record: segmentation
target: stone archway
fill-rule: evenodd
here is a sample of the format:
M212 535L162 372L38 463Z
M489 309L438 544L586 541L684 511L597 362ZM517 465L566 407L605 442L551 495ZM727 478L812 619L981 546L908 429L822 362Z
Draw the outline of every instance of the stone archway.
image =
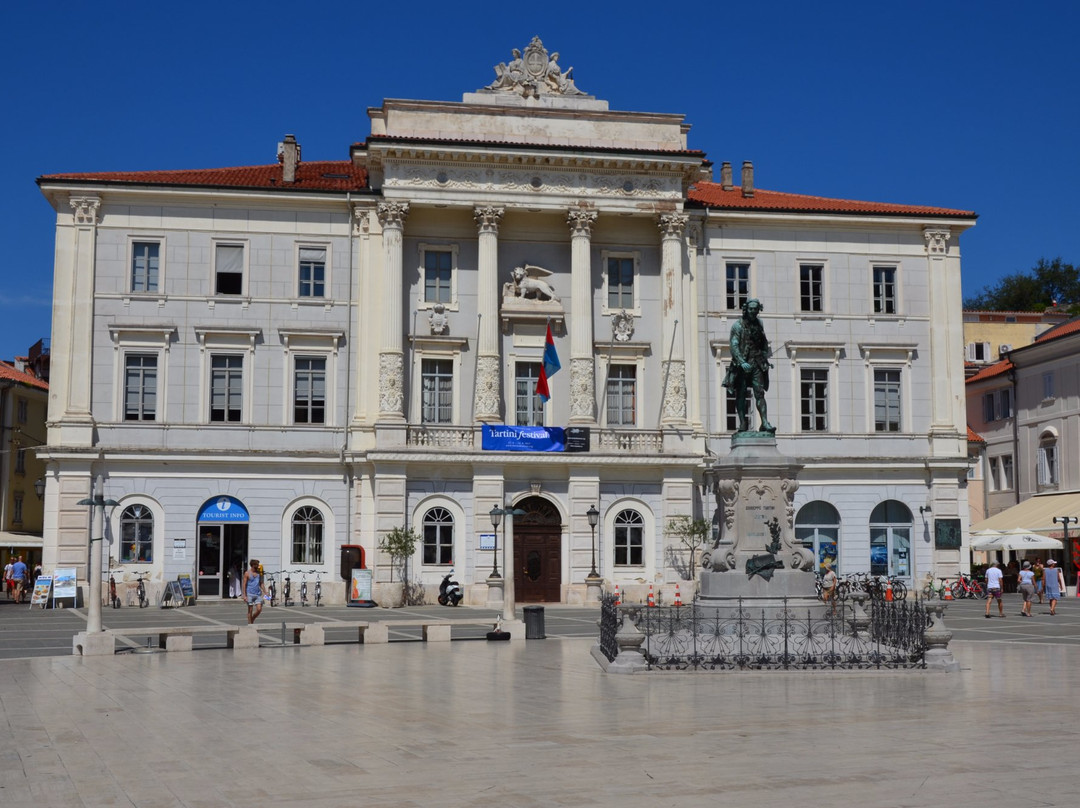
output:
M515 504L515 508L526 511L525 515L514 518L514 575L515 597L520 602L561 602L561 575L562 525L560 513L554 504L542 496L531 496Z

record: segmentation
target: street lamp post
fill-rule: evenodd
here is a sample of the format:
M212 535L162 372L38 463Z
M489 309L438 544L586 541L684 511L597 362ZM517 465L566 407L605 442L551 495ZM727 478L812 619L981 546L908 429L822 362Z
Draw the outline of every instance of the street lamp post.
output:
M1069 525L1078 523L1078 518L1070 516L1055 516L1052 521L1056 524L1061 524L1063 529L1063 542L1068 552L1075 568L1077 565L1077 557L1080 547L1074 548L1069 548Z
M598 579L601 577L598 573L596 567L596 528L599 518L599 512L594 503L586 513L591 530L592 537L591 552L591 570L588 576L589 579Z
M501 577L498 570L498 544L497 540L498 528L504 511L496 506L493 506L489 513L490 519L495 532L495 538L493 550L493 568L489 578L496 579Z
M95 544L104 541L104 510L106 506L113 507L119 504L116 500L104 499L102 478L98 477L95 482L95 489L92 497L81 500L76 504L93 507L90 543L90 554L88 568L88 593L86 634L93 634L102 632L102 581L101 556L103 544Z

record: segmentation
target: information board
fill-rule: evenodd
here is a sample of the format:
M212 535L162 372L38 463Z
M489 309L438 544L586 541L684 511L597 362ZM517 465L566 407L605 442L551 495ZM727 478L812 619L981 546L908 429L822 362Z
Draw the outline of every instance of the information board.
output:
M191 576L187 574L181 574L177 576L177 581L184 601L184 605L193 605L195 601L196 596Z
M186 602L181 589L180 583L176 581L167 582L159 605L161 609L167 606L180 607L184 606Z
M77 598L76 573L75 568L68 568L62 569L58 568L53 571L53 597L54 605L57 600L70 599L75 602Z
M361 606L374 605L372 598L372 571L368 569L354 568L351 575L349 594L349 606Z
M496 549L496 533L481 533L479 536L479 544L478 549L482 551L491 551Z
M37 605L44 609L47 605L52 586L52 578L48 576L40 576L36 579L30 602L31 607Z

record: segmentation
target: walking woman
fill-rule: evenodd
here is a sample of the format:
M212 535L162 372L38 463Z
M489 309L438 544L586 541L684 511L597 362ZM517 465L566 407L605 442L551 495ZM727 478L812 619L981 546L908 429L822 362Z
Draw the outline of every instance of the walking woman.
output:
M1018 573L1018 591L1023 597L1023 602L1020 614L1021 616L1030 617L1031 613L1032 599L1035 593L1034 574L1029 561L1024 561L1022 570Z
M1064 576L1062 572L1057 566L1057 562L1053 559L1049 559L1046 563L1044 574L1044 579L1045 593L1050 606L1050 615L1056 615L1056 603L1060 598L1065 586Z
M247 606L247 624L252 624L261 613L266 593L263 577L260 573L260 562L256 559L251 559L249 569L245 572L243 580L243 590Z

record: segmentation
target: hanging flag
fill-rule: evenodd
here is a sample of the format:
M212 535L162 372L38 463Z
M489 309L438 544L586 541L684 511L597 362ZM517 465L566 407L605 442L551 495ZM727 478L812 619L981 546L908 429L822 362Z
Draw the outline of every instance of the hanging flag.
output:
M546 403L550 397L550 393L548 385L548 377L553 375L561 369L561 365L556 350L551 332L550 323L547 323L545 345L542 362L535 392Z

